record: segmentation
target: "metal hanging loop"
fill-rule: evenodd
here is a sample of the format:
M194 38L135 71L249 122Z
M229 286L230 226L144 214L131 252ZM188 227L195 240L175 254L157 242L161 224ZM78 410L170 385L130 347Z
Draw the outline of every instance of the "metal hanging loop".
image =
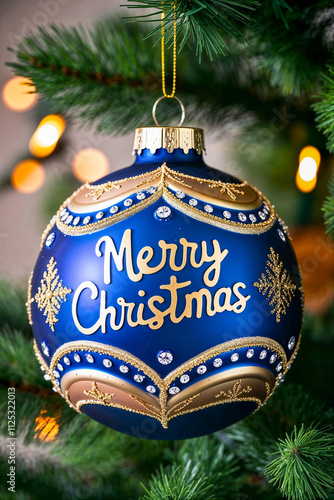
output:
M157 120L156 115L157 106L160 101L166 98L171 98L167 96L161 96L161 97L157 99L157 100L154 104L152 111L152 115L155 125L160 127L160 125ZM181 118L177 126L177 127L181 127L184 121L185 117L185 110L184 106L182 102L179 98L174 95L172 98L177 100L180 106L182 114L181 113Z

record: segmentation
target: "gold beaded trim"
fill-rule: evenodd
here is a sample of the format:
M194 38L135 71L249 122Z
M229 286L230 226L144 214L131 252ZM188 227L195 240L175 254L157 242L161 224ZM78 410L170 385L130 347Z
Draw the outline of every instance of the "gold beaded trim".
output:
M154 171L136 176L105 184L107 190L118 187L119 188L122 182L151 176L148 180L138 184L137 188L145 182L152 182L159 177L160 181L157 191L148 198L141 201L133 206L99 221L83 226L69 226L62 222L60 216L61 211L66 208L69 203L78 193L81 189L88 188L94 189L95 186L84 185L62 204L56 215L56 222L58 229L67 235L81 235L104 229L141 211L149 206L162 197L167 201L175 208L181 211L190 217L200 221L238 233L255 234L263 233L272 227L275 221L276 215L274 210L268 199L263 196L255 187L250 186L258 196L261 199L268 205L270 212L269 218L267 220L252 224L247 224L218 217L209 213L201 211L177 198L168 188L168 184L166 180L167 175L179 176L186 179L191 179L203 183L208 183L209 187L222 189L227 192L229 196L233 198L240 187L249 186L246 182L239 184L226 183L193 177L185 174L175 173L164 164ZM97 186L96 196L101 197L103 185ZM172 175L167 173L172 171Z
M31 295L32 281L33 275L33 271L31 271L30 276L28 281L27 296L27 301L25 305L26 305L27 313L30 326L31 325L33 324L32 320L31 309L31 304L34 300Z

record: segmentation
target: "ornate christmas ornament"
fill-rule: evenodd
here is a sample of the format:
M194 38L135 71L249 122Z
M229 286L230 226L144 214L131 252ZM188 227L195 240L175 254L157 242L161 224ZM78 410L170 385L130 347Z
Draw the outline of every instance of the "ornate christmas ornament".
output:
M47 378L73 408L110 427L132 435L155 439L177 439L193 437L212 432L236 422L264 404L284 377L297 353L302 316L303 291L298 266L285 224L277 217L271 204L258 190L247 183L207 166L201 157L204 146L203 130L178 127L155 127L136 129L134 148L136 158L133 165L80 188L63 204L44 232L39 256L29 284L28 311L35 337L35 350Z
M263 194L247 183L207 166L203 160L204 138L202 129L175 127L160 127L156 118L156 106L163 97L177 99L182 109L181 126L184 118L184 107L176 95L176 19L174 10L173 89L170 95L166 94L164 64L164 30L162 17L162 79L163 95L153 106L153 118L157 126L137 129L134 144L135 161L133 165L80 188L63 204L44 232L39 256L29 284L27 308L35 337L35 351L47 379L75 410L124 433L152 439L183 439L214 432L243 418L265 403L290 367L298 349L302 315L303 292L299 270L286 227Z

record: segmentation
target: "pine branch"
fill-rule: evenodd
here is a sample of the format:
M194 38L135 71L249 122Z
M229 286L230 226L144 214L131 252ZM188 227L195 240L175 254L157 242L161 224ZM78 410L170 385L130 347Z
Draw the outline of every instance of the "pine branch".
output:
M291 435L287 434L285 439L278 442L278 457L273 460L266 468L266 474L271 478L270 482L278 486L283 495L293 500L310 500L323 499L327 498L327 489L334 489L334 483L333 479L334 471L334 434L327 429L322 430L312 426L307 429L302 425L298 431L296 426Z
M153 93L158 91L159 79L151 69L159 67L159 53L156 48L148 50L142 42L143 34L134 24L125 26L120 21L108 19L98 23L89 31L85 32L82 27L77 28L52 25L49 29L40 28L36 34L27 36L19 45L17 51L18 62L9 64L17 74L26 76L32 80L41 96L51 101L53 110L95 126L97 131L102 133L127 132L138 125L138 117L142 115L144 122L151 119L150 112L153 100L148 89Z
M326 198L323 204L322 211L323 209L325 222L327 228L327 232L332 239L334 238L334 175L329 182L328 186L330 195Z
M328 150L332 153L334 152L334 66L327 66L327 74L322 74L322 87L316 98L321 100L313 105L313 108L316 113L316 121L318 124L318 129L322 131L326 136L328 140L327 145Z
M187 440L174 450L166 454L172 465L162 468L153 476L145 490L146 494L141 500L169 500L175 498L179 500L226 499L235 498L242 487L244 478L239 469L233 451L227 449L226 445L218 440L215 436L207 436L197 439Z
M162 10L166 16L164 21L167 40L171 38L174 20L174 5L177 21L177 35L179 39L179 51L183 49L190 37L196 45L196 52L200 60L204 50L210 59L219 54L226 55L228 48L225 38L233 38L241 43L248 43L241 29L252 24L252 19L249 13L254 11L261 4L255 0L248 0L241 2L237 0L210 0L203 2L203 0L167 0L163 2L159 0L129 0L132 5L126 5L130 8L153 8L158 10L158 18L153 20L158 24L147 36L154 35L161 32L160 19ZM137 17L135 19L152 21L152 17L157 14L151 14Z

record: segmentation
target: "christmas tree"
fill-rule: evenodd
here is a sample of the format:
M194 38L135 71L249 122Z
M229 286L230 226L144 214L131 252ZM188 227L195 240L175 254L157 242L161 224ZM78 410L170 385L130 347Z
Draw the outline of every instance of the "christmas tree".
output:
M253 184L260 185L293 229L293 241L301 262L306 294L306 304L300 351L287 379L259 411L234 425L208 436L182 441L150 441L116 432L74 412L58 394L53 393L47 375L43 379L38 361L33 354L33 337L26 311L26 291L4 280L0 283L0 362L2 419L1 424L1 498L11 498L13 491L21 499L60 498L169 500L234 499L280 499L303 500L334 497L333 388L334 374L331 348L334 342L332 242L321 231L325 223L329 238L334 238L334 187L331 155L334 151L334 9L330 1L292 3L281 0L266 1L261 6L257 1L189 0L131 0L126 7L154 9L130 19L107 18L87 28L52 25L22 37L15 48L16 62L9 64L15 73L28 79L53 112L95 130L98 134L121 135L143 124L152 125L151 106L161 94L161 30L160 15L163 8L166 52L173 46L176 19L177 57L177 94L186 106L189 125L205 127L218 135L228 135L234 144L233 165L242 165ZM293 186L297 170L291 168L300 152L308 143L322 153L317 189L310 192L305 180L302 194ZM72 176L66 176L45 202L47 215L53 215L76 184ZM166 121L176 120L178 109L165 100L160 105ZM1 187L8 188L9 169Z

